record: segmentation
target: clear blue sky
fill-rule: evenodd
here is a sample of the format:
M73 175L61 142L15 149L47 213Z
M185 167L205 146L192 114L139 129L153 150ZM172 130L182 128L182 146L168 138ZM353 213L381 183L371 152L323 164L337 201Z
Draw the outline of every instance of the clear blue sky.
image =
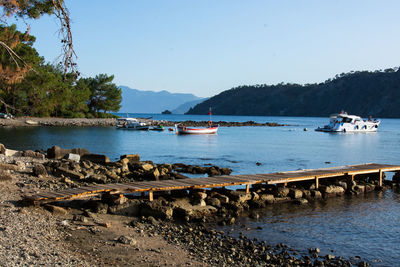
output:
M226 0L89 0L65 0L71 14L74 43L78 58L79 69L84 77L93 76L100 73L115 74L115 84L143 90L193 93L199 96L212 96L237 85L262 83L273 84L282 82L301 83L321 82L340 73L355 70L374 70L400 66L400 0L334 0L328 1L262 0L258 1ZM61 49L57 35L58 27L55 18L45 17L31 24L31 33L37 37L36 48L51 63L60 55Z

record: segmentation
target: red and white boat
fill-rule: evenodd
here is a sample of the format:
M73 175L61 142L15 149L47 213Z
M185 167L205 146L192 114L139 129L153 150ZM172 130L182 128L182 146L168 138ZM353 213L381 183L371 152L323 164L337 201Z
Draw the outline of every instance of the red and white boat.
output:
M220 125L210 125L209 127L205 128L198 128L188 127L181 125L175 125L176 133L177 134L216 134L218 130L219 126Z
M175 128L176 134L216 134L218 130L219 126L220 125L213 125L211 118L211 107L208 114L210 116L210 120L208 122L208 127L203 128L199 128L187 127L183 125L179 124L175 124Z

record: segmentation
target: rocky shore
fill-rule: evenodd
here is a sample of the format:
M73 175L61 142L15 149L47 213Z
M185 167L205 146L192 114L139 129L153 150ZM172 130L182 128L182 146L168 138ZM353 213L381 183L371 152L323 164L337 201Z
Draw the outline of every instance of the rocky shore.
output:
M181 164L155 164L149 161L140 161L140 155L123 155L119 161L111 162L106 155L95 155L82 148L64 149L56 146L43 151L13 151L0 144L0 186L3 193L0 197L0 259L0 265L56 265L139 265L250 266L369 266L360 259L344 259L335 255L320 255L318 248L310 248L309 253L302 253L283 244L270 244L249 239L244 236L235 239L227 233L215 230L215 225L233 225L239 216L258 218L263 207L289 202L295 205L303 205L309 202L347 194L357 196L376 190L384 190L389 187L399 187L400 175L396 174L392 181L386 181L383 187L377 186L377 175L364 175L356 179L325 180L317 190L312 182L292 183L290 187L258 185L252 187L250 192L220 188L209 190L178 190L155 194L155 199L151 203L146 196L134 195L104 194L98 197L46 203L38 207L26 206L23 196L44 191L78 187L95 183L110 183L185 178L185 174L189 173L213 176L230 174L232 170L215 166L196 166Z
M115 118L50 118L28 117L18 117L11 119L0 119L0 126L7 127L23 127L44 126L79 127L106 127L115 126L117 121ZM141 121L153 126L162 125L166 127L172 127L176 124L182 123L188 126L204 127L208 125L208 121L182 121L178 122L174 121L159 120L155 120L143 118L137 118ZM275 123L274 122L258 123L253 121L241 122L234 122L218 121L212 123L217 124L223 127L257 126L277 127L278 126L287 126L287 125Z

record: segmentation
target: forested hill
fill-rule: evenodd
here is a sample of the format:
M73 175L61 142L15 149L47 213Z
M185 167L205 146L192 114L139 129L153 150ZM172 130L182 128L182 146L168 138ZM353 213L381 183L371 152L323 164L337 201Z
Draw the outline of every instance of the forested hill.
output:
M197 105L186 113L189 114L207 114L210 106L214 115L255 115L278 116L327 116L333 113L337 113L343 110L349 113L363 116L386 117L400 117L400 72L399 68L382 71L368 72L354 72L338 75L333 79L328 80L323 83L302 85L292 84L240 86L223 92Z

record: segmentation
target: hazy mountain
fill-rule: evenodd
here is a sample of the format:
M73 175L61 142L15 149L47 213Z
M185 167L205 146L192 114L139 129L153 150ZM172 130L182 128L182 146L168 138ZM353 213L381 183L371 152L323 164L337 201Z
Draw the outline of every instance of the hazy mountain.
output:
M186 113L189 109L204 101L210 99L208 98L203 98L196 100L187 102L182 104L173 110L172 111L173 114L182 114Z
M122 93L122 99L120 113L160 113L165 110L172 110L185 103L191 101L202 99L192 94L176 93L170 93L167 91L153 92L155 91L141 91L136 89L132 89L126 86L120 86Z
M225 91L197 105L186 113L189 114L206 114L211 106L214 114L223 115L255 115L278 116L325 116L345 110L349 113L366 117L370 115L377 117L400 117L400 68L395 68L382 71L368 72L370 71L343 73L322 83L301 85L297 84L289 84L241 86Z

